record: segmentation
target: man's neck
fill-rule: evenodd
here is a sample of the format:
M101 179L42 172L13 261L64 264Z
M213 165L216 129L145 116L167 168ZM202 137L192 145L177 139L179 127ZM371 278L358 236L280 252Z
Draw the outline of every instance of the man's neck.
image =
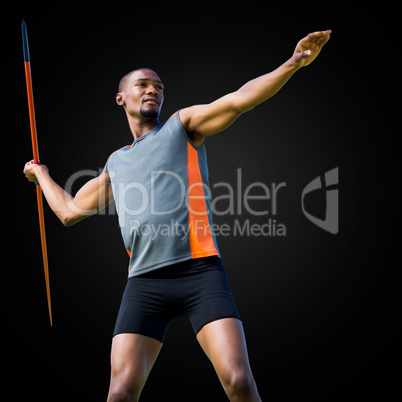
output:
M158 118L152 119L144 118L142 119L134 118L130 116L128 119L129 126L133 136L134 140L146 134L153 129L159 125L160 125L159 119Z

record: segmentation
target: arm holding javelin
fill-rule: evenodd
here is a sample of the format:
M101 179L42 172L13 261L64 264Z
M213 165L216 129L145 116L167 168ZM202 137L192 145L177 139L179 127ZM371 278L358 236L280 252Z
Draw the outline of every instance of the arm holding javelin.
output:
M24 173L29 181L39 183L50 207L65 226L70 226L95 213L104 208L113 201L113 197L109 174L104 170L99 176L89 181L81 187L74 197L61 188L50 176L47 166L35 164L31 161L24 166Z
M250 110L271 97L282 88L292 75L302 67L306 66L313 62L329 39L331 31L314 32L299 41L291 58L275 70L267 74L261 76L248 82L235 92L228 94L209 104L203 105L197 105L181 110L179 114L183 125L186 131L191 137L196 146L201 145L207 136L218 133L232 124L241 114Z

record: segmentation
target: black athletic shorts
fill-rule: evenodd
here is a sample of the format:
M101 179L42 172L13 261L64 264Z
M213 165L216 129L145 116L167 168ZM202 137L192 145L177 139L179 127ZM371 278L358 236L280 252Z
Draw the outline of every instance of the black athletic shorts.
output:
M180 262L145 274L129 278L123 296L115 327L113 336L122 333L136 333L148 336L158 340L163 343L168 326L175 318L184 317L190 321L195 334L206 324L219 319L233 317L240 319L238 311L229 286L224 266L220 258L216 256L212 256Z

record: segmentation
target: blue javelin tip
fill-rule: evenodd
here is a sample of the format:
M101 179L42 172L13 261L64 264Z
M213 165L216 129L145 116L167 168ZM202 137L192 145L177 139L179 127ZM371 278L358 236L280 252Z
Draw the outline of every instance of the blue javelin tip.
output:
M29 47L28 43L27 30L25 21L23 20L21 25L22 29L23 50L24 57L24 61L26 62L30 61Z

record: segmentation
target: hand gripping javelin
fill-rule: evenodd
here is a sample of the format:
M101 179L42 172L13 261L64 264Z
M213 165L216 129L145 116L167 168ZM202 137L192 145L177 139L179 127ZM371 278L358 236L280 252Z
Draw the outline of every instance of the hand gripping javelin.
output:
M32 81L31 76L30 58L27 33L25 21L22 21L22 31L23 49L25 70L27 90L28 103L30 123L31 134L33 154L34 164L40 164L39 157L37 136L33 97ZM42 250L44 268L46 287L50 324L52 327L52 320L51 301L50 292L49 275L47 251L44 216L43 208L42 191L40 185L37 183L36 188L39 219Z

